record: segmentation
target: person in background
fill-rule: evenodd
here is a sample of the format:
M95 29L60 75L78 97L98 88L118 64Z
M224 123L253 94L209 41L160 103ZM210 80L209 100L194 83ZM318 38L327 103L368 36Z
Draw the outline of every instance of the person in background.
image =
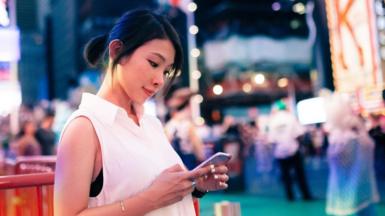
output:
M36 126L35 122L32 120L25 120L22 124L20 132L17 135L15 140L11 143L11 147L12 151L15 155L16 156L28 156L41 155L41 148L39 143L37 139L35 138Z
M168 138L176 151L177 152L188 169L191 170L201 162L205 159L204 145L201 138L198 136L197 129L192 119L191 112L190 98L193 94L187 87L177 89L173 92L170 92L171 97L166 100L166 104L169 108L170 112L170 118L167 122L165 126L165 130Z
M35 136L39 143L41 147L42 153L42 155L52 155L54 154L54 150L56 139L56 135L52 128L55 115L53 110L47 110L42 120L41 121L40 126L37 130L35 134Z
M385 180L385 115L379 115L378 118L378 125L369 130L369 135L373 138L375 142L374 155L374 163L376 175L378 180Z
M304 200L311 200L313 199L309 189L305 174L302 156L299 150L299 137L304 134L304 130L297 120L295 116L288 111L286 105L283 101L278 101L275 105L274 109L269 121L268 130L268 140L275 145L274 150L274 157L278 161L284 186L285 187L286 197L288 201L292 201L295 199L293 189L293 184L294 180L298 182L301 193ZM292 171L296 174L293 178Z
M143 103L154 95L167 83L166 90L181 68L182 52L179 39L174 29L164 17L148 10L138 10L128 12L121 16L108 34L99 36L90 40L85 49L85 58L91 66L105 65L106 72L102 85L96 95L88 93L83 94L79 109L72 114L63 130L59 145L55 174L54 197L54 212L55 216L92 215L107 215L188 216L195 216L192 196L201 197L208 191L227 189L227 167L223 165L211 165L191 171L186 170L180 158L172 148L165 134L160 121L155 116L143 114Z
M374 143L369 136L365 128L363 120L354 113L351 103L345 98L340 95L336 94L328 98L326 106L327 121L325 126L329 134L329 145L327 151L327 156L329 167L329 177L328 181L326 210L327 214L334 215L350 215L371 216L375 215L374 205L379 199L375 177L373 164L374 148Z

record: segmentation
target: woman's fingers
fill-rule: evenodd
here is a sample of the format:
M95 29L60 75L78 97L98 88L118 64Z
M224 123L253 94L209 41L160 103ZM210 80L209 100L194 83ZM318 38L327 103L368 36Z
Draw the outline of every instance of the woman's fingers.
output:
M203 167L195 170L190 171L189 170L185 176L186 179L190 179L192 180L197 179L205 175L207 175L211 173L211 170L209 166L205 166L207 167Z
M224 174L228 172L228 170L227 166L223 165L216 166L210 165L211 166L210 169L211 173L214 174Z
M227 182L229 178L228 175L224 174L222 175L214 174L213 177L216 181L223 182Z

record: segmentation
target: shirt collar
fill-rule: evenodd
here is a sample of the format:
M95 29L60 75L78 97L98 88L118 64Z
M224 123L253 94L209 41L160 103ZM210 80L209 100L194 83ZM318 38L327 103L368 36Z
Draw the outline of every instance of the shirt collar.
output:
M106 122L110 124L114 123L118 115L122 117L123 116L127 117L128 118L126 111L122 108L114 104L109 101L102 98L96 95L88 93L83 93L82 96L81 103L79 107L80 108L84 108L91 111L91 112L99 118ZM144 106L139 104L134 104L134 106L133 107L138 118L140 123L141 123L143 118L142 118L144 114Z

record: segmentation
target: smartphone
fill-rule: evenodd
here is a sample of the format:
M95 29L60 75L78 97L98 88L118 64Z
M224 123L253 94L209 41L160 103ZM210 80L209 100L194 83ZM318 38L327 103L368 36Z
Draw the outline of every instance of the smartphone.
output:
M231 158L231 155L227 153L222 152L218 152L213 155L212 156L201 163L196 167L192 170L195 170L202 167L213 164L216 165L224 164L228 162Z

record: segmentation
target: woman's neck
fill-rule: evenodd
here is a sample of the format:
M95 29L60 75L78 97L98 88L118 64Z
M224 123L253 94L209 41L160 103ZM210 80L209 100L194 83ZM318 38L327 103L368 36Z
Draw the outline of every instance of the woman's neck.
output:
M106 76L97 94L97 95L106 100L124 109L126 112L129 118L131 118L135 123L139 125L139 120L136 112L134 107L134 103L131 98L130 98L125 94L123 90L119 85L118 83L113 83L113 80L110 72L107 72Z

